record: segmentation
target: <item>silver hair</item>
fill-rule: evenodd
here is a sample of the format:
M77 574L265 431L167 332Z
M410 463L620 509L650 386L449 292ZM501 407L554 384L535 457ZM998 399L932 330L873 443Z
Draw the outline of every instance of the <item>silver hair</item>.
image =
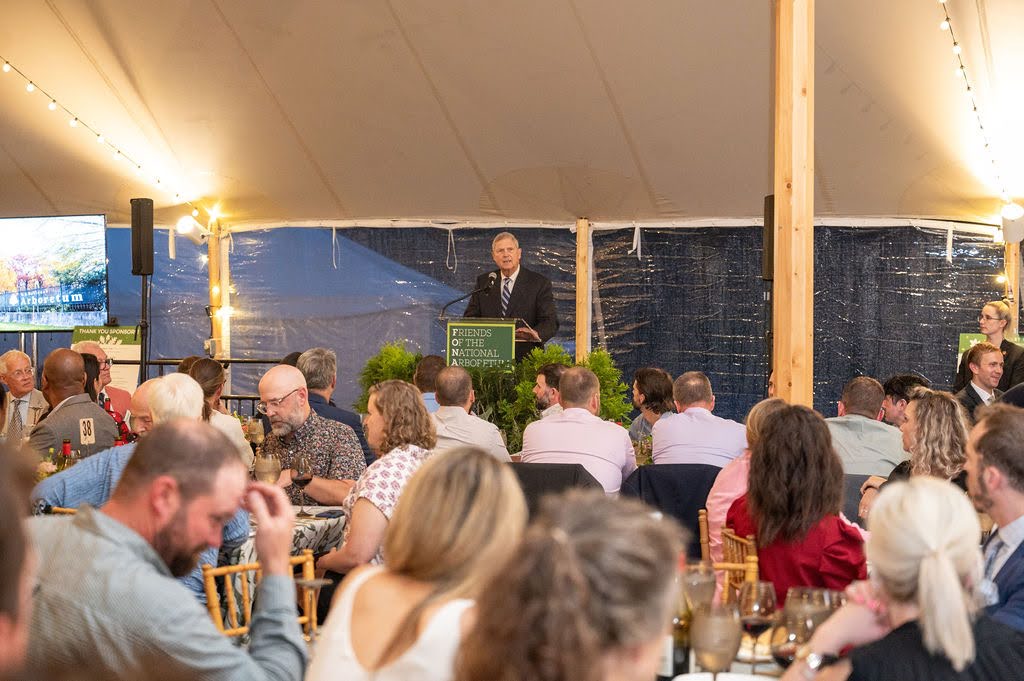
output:
M23 358L27 360L31 367L31 358L25 353L15 349L12 349L0 355L0 373L7 373L7 363L14 358Z
M519 243L516 237L512 233L508 232L501 232L496 235L492 241L492 251L493 251L497 243L503 240L511 240L515 244L516 248L519 248Z
M174 373L159 378L149 390L148 400L154 424L161 423L181 418L198 421L202 419L203 412L204 396L202 388L194 379L186 374Z
M303 352L298 359L297 368L304 375L308 389L313 390L330 388L332 381L336 378L337 366L336 353L331 349L320 347L316 347Z

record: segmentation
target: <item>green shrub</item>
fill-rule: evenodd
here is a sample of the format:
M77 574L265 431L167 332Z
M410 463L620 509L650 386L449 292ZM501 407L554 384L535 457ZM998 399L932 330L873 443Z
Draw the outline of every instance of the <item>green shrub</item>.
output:
M417 364L422 357L421 353L414 353L407 349L404 342L396 341L384 344L376 355L368 359L359 376L359 381L362 391L359 397L353 406L358 413L365 414L367 410L369 391L372 386L385 380L398 379L411 382Z

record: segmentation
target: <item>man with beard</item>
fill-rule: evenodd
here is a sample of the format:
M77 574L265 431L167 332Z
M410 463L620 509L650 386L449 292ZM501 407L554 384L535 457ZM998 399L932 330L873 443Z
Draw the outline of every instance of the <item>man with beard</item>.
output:
M536 406L542 419L551 416L561 414L564 408L560 405L559 385L560 377L568 367L557 363L550 363L540 367L537 374L533 391Z
M270 369L260 381L258 387L261 400L257 405L257 410L269 418L272 432L265 438L264 453L278 456L283 469L277 485L285 487L293 504L302 504L302 489L293 484L295 462L302 453L312 459L313 477L305 488L305 494L324 505L340 505L366 467L362 450L352 429L338 422L323 418L310 408L308 391L304 376L297 368L286 365L277 365Z
M1008 405L996 405L979 409L979 421L972 430L966 448L966 460L964 468L967 474L968 492L978 510L988 514L996 525L984 546L984 567L982 592L986 599L988 615L1019 631L1024 631L1024 452L1019 444L1024 440L1024 410Z
M99 453L38 483L31 493L33 504L38 510L49 506L76 508L86 504L97 508L106 503L111 496L136 448L136 443L128 443ZM195 380L184 374L171 374L144 382L132 396L133 425L138 418L138 434L144 438L156 424L182 419L198 422L202 420L203 390ZM221 540L228 546L240 544L247 538L250 528L248 514L240 509L231 521L225 525ZM201 569L197 567L180 579L201 603L207 602ZM201 557L201 563L217 565L218 553L216 548L208 548Z
M34 518L29 524L40 559L27 666L28 678L62 678L69 672L100 678L126 681L153 677L227 681L259 680L298 681L302 676L307 654L298 624L289 561L295 515L282 491L272 486L248 481L246 471L227 437L206 423L183 420L157 425L139 444L110 500L100 509L84 506L77 515ZM200 551L220 544L222 529L243 503L257 518L256 544L263 575L256 596L248 649L237 647L216 629L208 613L175 578L193 569Z

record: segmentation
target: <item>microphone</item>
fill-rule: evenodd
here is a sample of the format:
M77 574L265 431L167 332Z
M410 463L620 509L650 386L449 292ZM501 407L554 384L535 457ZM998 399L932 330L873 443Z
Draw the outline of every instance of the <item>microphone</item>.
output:
M488 283L485 289L488 290L493 287L497 279L497 273L492 271L488 275Z
M497 278L497 272L490 272L488 275L488 283L484 286L473 290L466 294L446 303L442 308L437 319L440 321L444 321L445 317L445 313L450 306L467 298L475 294L488 291L492 288Z

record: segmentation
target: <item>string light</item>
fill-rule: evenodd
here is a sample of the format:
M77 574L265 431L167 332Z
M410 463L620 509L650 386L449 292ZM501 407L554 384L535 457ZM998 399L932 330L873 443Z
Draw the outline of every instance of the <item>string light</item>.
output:
M978 130L984 149L989 156L996 182L999 186L999 195L1004 204L1001 210L1002 218L1009 220L1016 220L1024 216L1024 208L1013 202L1006 187L1003 183L1002 176L996 159L992 152L990 139L986 133L983 118L976 99L974 89L971 85L963 55L962 47L956 37L948 11L946 0L939 0L943 13L943 19L939 26L940 30L948 32L952 45L952 50L957 62L956 77L963 80L965 87L965 93L975 117Z
M107 146L111 153L112 158L119 160L127 160L134 166L136 175L142 176L146 174L143 165L134 160L118 147L113 144L99 131L74 114L69 108L60 103L58 99L38 86L23 72L8 60L1 58L2 64L0 68L4 74L13 72L22 78L25 83L25 89L27 93L32 93L37 89L48 98L47 108L51 111L56 111L59 107L68 117L68 127L73 128L83 128L94 136L98 144ZM182 195L181 189L162 183L160 179L153 175L153 182L180 202ZM198 207L190 201L184 201L185 205L193 209L194 214L198 214Z

